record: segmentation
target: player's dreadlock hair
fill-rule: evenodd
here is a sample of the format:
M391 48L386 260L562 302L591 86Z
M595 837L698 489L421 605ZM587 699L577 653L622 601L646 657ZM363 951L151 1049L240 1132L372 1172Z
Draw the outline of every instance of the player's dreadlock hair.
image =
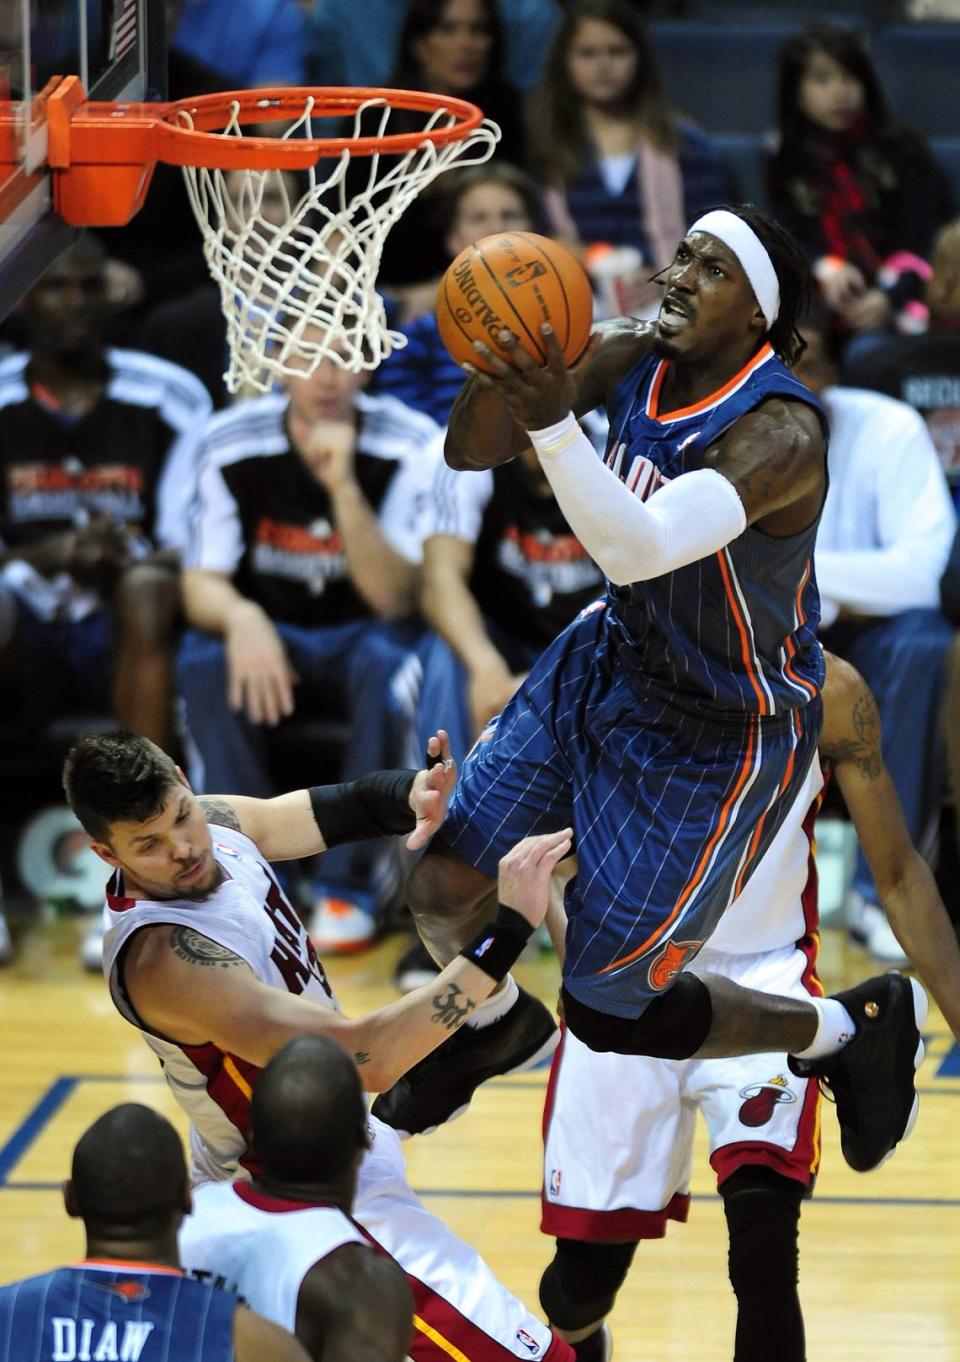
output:
M770 217L751 204L724 205L750 226L769 255L779 284L780 304L777 319L766 335L775 353L789 366L796 362L806 346L798 329L801 320L809 307L813 291L812 276L806 259L790 234Z
M97 841L109 842L110 824L118 820L142 822L160 810L168 794L179 782L179 774L173 760L155 744L143 736L124 730L117 730L109 733L83 736L72 746L65 759L62 776L64 790L70 807L88 834Z

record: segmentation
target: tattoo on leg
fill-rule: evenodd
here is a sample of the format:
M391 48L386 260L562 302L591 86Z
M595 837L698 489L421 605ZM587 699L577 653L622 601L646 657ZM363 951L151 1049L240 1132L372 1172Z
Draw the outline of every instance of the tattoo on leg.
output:
M435 995L432 1001L437 1010L430 1019L443 1026L450 1032L460 1026L476 1005L456 984L450 983L446 996L441 994ZM462 997L462 1003L458 1001Z
M171 928L170 945L176 955L189 964L227 968L245 963L240 957L228 949L188 927L178 925Z
M207 823L223 826L234 830L241 831L240 821L234 808L228 801L215 797L201 796L198 801L204 809Z

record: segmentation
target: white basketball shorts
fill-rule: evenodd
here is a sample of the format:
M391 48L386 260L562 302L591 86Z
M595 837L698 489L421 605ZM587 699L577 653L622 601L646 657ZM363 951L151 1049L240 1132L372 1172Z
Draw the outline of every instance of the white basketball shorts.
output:
M720 1185L742 1165L761 1165L809 1186L814 1181L820 1153L819 1094L817 1083L795 1077L788 1069L786 1054L773 1052L737 1058L675 1061L591 1051L566 1030L553 1061L544 1114L544 1175L541 1228L548 1235L598 1242L615 1242L664 1237L668 1220L687 1220L695 1117L700 1108L707 1122L711 1163ZM817 939L811 936L794 946L756 955L727 955L704 948L697 958L696 972L716 972L749 988L795 997L823 996L815 968Z

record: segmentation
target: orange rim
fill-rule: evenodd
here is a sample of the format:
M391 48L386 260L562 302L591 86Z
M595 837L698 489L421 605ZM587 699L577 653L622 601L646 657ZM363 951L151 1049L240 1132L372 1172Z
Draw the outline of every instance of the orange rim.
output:
M202 150L210 141L222 147L224 138L220 135L237 107L236 121L242 126L273 121L286 121L303 116L308 99L314 100L310 118L353 116L366 102L380 101L391 108L431 114L443 109L457 120L447 127L373 136L290 139L292 146L315 157L337 156L347 151L356 156L409 152L429 141L437 147L465 139L484 120L482 110L467 101L426 92L379 88L329 87L276 87L211 94L173 102L163 107L163 155L165 160L171 133L176 144L182 138L182 146ZM276 154L276 138L243 136L240 140L248 157L248 168L272 168ZM178 164L217 164L200 158L195 161L177 156ZM187 127L177 120L189 115L193 126Z
M54 206L66 222L78 226L123 226L141 206L156 162L196 168L262 170L307 170L326 157L404 154L429 144L439 149L468 138L483 122L482 110L464 100L418 91L340 87L282 87L224 92L166 103L90 102L77 76L54 78L47 102L47 164L54 173ZM432 114L445 109L453 120L449 125L381 136L342 136L325 138L238 136L223 133L234 117L240 126L301 119L311 98L310 118L353 116L365 102L378 101L391 108ZM14 161L10 128L16 105L0 101L0 164ZM194 126L184 126L187 115Z

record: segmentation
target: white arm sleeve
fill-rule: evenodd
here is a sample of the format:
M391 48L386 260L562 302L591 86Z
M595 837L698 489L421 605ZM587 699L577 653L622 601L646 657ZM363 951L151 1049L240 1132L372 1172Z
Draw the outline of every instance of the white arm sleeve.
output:
M710 468L683 474L658 489L647 502L640 502L598 457L572 415L546 430L529 432L555 496L573 532L610 581L618 586L654 578L713 554L740 535L748 525L745 510L736 489L722 474Z

